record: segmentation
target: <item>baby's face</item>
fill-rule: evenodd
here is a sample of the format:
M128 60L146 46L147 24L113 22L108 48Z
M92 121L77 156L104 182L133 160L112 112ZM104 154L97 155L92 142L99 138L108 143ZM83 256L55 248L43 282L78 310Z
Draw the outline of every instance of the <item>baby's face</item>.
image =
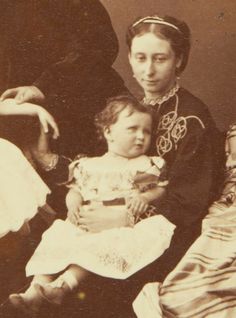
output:
M150 144L151 136L152 123L152 119L150 115L145 113L138 112L136 111L130 115L130 112L126 109L119 114L117 122L110 126L108 131L105 133L108 144L108 150L118 155L128 158L134 158L146 153Z

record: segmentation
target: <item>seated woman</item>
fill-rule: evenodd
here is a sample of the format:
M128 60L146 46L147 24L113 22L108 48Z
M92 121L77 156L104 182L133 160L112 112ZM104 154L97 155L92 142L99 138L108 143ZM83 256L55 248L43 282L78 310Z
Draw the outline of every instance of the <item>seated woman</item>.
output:
M202 101L180 86L179 77L186 67L190 49L190 31L186 23L169 16L161 17L155 15L141 18L135 21L129 28L127 34L127 42L129 50L129 59L135 78L144 91L143 104L153 112L154 118L153 140L150 152L153 155L157 154L163 158L167 164L168 183L164 200L155 204L158 214L162 215L176 227L170 246L161 257L127 280L118 284L116 291L113 284L114 299L118 299L119 294L123 305L124 317L128 310L127 304L131 303L145 282L152 281L162 281L166 276L176 265L192 243L200 235L202 218L206 215L209 205L216 199L221 179L222 163L224 158L223 151L223 139L216 127L207 107ZM99 212L87 214L82 223L90 228L91 223L99 222ZM133 317L131 312L127 317ZM122 306L117 306L118 311Z
M136 299L133 304L137 317L142 318L148 317L152 318L165 317L184 317L188 318L192 317L201 318L207 317L216 318L220 317L223 318L236 317L236 235L236 139L236 127L234 124L228 132L226 140L226 153L227 159L226 163L225 180L220 198L212 204L207 215L203 221L202 233L190 248L174 270L166 278L162 284L156 283L151 283L146 285Z

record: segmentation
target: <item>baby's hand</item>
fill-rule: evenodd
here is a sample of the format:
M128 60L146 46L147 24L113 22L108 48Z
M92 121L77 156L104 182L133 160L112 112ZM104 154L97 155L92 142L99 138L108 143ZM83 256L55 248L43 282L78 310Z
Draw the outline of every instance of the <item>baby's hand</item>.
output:
M75 225L78 225L79 221L79 214L82 208L82 197L79 192L78 193L75 189L71 188L67 194L66 197L66 205L68 210L67 215L67 217L70 221L72 223Z
M72 207L68 210L67 215L67 217L71 223L77 226L79 222L79 214L80 210L79 209L74 207L73 209Z
M147 199L140 194L136 194L135 196L131 197L127 200L127 207L133 214L134 215L140 215L147 211L149 205Z

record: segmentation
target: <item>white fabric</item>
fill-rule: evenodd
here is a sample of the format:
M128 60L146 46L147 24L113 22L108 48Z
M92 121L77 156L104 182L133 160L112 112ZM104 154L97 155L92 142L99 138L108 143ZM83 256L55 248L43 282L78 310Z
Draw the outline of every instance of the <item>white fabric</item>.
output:
M134 190L139 191L145 184L136 184L134 181L136 176L141 174L148 177L154 173L156 177L155 184L159 185L159 177L164 166L164 160L159 157L148 157L144 155L131 159L113 156L107 152L103 157L83 158L76 161L71 164L71 168L73 169L73 175L76 181L74 186L79 190L84 200L111 200L115 198L129 196Z
M43 206L46 202L46 195L51 192L38 175L20 150L13 144L3 139L0 139L0 237L2 237L10 231L16 231L27 221L34 217L38 210L38 207Z
M160 288L160 284L158 283L147 283L143 288L136 298L133 303L133 308L137 318L161 318L163 317L162 312L162 310L159 303L159 298L158 296Z
M54 223L44 234L41 242L28 264L27 263L26 272L27 276L41 274L51 274L59 272L65 269L71 264L77 264L87 270L105 277L110 277L120 279L125 279L130 276L162 255L163 252L169 247L175 226L162 216L158 215L143 220L138 223L132 228L125 227L106 230L99 233L91 233L85 232L67 221L57 220Z

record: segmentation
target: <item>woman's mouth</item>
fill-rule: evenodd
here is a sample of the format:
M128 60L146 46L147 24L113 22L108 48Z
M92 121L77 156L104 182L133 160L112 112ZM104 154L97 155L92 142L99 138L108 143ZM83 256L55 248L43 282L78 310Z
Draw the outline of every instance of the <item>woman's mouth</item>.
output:
M158 80L144 80L146 79L142 80L148 85L156 85L158 82Z

